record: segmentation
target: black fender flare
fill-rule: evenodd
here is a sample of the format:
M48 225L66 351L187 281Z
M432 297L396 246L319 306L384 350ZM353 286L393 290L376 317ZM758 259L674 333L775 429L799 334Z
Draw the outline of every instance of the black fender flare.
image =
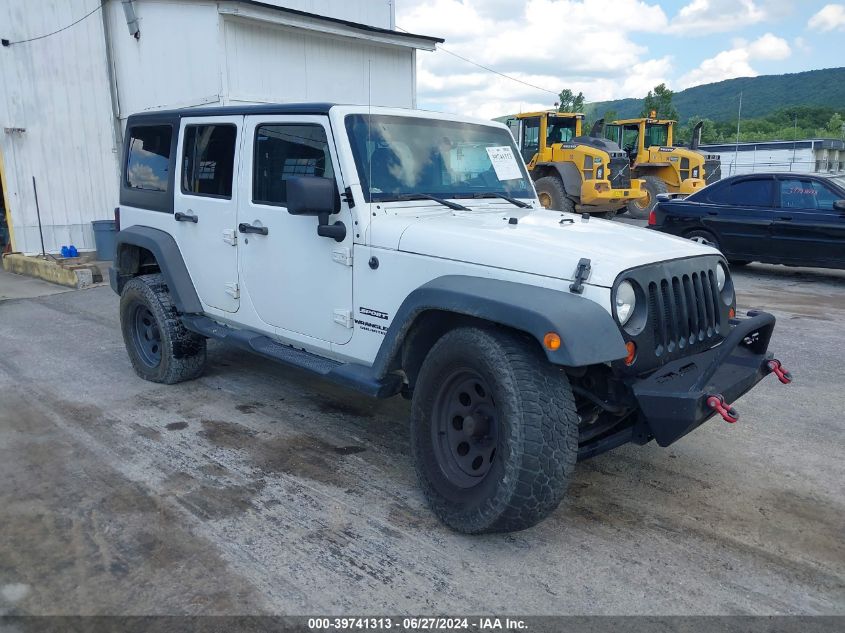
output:
M142 226L132 226L118 232L116 236L115 260L110 272L110 283L113 290L120 295L126 282L137 274L136 270L126 269L129 265L122 253L126 251L125 246L135 246L151 251L166 282L175 306L180 313L203 313L202 306L181 253L172 235L158 229Z
M554 170L558 173L564 186L567 195L580 199L583 181L581 173L574 164L567 162L543 162L536 165L538 167L543 167Z
M436 278L411 292L401 304L388 329L373 365L374 373L381 378L395 367L395 362L400 356L403 343L417 318L428 311L447 312L472 317L525 332L538 341L550 362L557 365L572 367L582 367L622 359L628 354L618 326L612 316L598 304L581 296L542 287L488 278L454 275ZM543 337L550 332L557 332L563 341L559 350L551 351L543 347Z

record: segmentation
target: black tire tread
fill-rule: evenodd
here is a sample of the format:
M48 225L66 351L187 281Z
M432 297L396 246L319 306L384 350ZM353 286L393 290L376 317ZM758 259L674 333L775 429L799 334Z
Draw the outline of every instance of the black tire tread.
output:
M207 357L205 338L185 328L173 303L165 279L161 273L136 276L126 284L121 295L121 323L124 340L133 368L139 376L149 381L166 384L174 384L194 379L200 376L205 368ZM158 323L162 339L162 360L159 367L153 371L145 365L131 352L132 340L125 322L124 312L134 298L139 298L147 303Z
M646 219L657 204L657 195L669 192L666 183L658 177L649 175L641 177L644 181L644 187L649 191L650 197L649 207L643 209L639 208L635 201L630 201L627 205L627 209L629 216L638 219Z
M537 180L534 184L538 192L545 191L551 195L553 203L557 207L551 210L571 213L575 213L575 203L567 194L562 181L559 176L546 176Z
M430 484L416 459L418 477L425 495L437 515L450 527L465 533L503 532L520 530L533 526L556 509L564 496L576 462L578 450L578 415L568 379L563 371L549 363L536 344L517 333L505 330L465 327L448 332L432 348L428 358L456 345L466 346L492 354L492 362L498 369L508 396L520 404L520 420L511 426L510 440L523 446L518 463L507 460L505 480L512 482L509 486L502 486L491 502L476 509L473 516L443 500ZM416 386L421 387L432 378L424 365ZM420 413L415 401L412 416Z

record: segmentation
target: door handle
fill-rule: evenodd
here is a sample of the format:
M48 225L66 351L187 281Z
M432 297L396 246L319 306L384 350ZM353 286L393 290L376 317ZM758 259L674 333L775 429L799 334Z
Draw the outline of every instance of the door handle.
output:
M249 224L243 223L239 223L238 228L239 232L244 233L250 233L264 235L268 235L269 232L267 227L260 227Z
M717 216L718 214L718 212L714 211L707 211L707 215L713 216Z
M777 220L784 221L790 221L793 219L792 216L779 216L778 215Z
M180 222L185 221L194 223L198 223L198 216L184 213L180 212L176 212L174 215L175 220Z

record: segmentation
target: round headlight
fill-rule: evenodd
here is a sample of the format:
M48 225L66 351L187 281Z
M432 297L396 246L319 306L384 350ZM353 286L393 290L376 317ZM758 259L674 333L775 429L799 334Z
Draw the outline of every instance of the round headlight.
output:
M717 267L716 276L718 288L720 292L723 291L726 283L727 276L727 272L723 264L719 263Z
M616 312L620 325L625 325L633 314L636 303L636 294L633 285L628 281L622 281L617 288L615 302Z

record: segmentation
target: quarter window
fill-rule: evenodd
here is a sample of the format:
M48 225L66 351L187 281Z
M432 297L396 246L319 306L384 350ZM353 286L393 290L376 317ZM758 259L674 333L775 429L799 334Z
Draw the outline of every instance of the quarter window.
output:
M301 176L334 177L332 163L325 129L319 125L283 125L269 124L259 126L256 131L253 183L253 202L272 205L284 206L287 202L286 182L290 177Z
M787 179L780 182L781 196L781 207L794 209L833 210L833 203L841 197L821 183L817 181L806 179Z
M722 185L712 191L708 196L708 202L716 204L749 207L771 207L774 189L772 179L749 179Z
M235 149L237 134L236 125L186 125L183 148L181 187L184 194L225 198L230 199L232 195Z
M149 191L164 192L168 191L172 134L172 127L168 125L158 125L154 126L137 126L132 129L130 137L126 176L126 185L133 189Z

